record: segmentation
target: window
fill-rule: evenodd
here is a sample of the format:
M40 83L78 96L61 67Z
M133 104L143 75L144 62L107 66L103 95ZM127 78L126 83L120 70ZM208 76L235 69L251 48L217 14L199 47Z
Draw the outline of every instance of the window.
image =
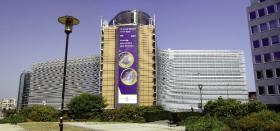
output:
M266 53L265 55L264 53L264 62L271 62L272 61L270 53Z
M252 34L256 34L258 32L258 28L256 24L255 26L252 26L251 29Z
M269 85L268 88L268 94L275 94L275 92L276 94L275 89L273 85Z
M267 24L266 23L262 23L261 25L260 23L260 28L261 32L267 31L268 29Z
M255 11L251 12L250 13L250 20L256 19L256 15Z
M276 44L279 43L279 38L276 34L275 36L271 36L271 42L272 44Z
M269 46L269 39L267 38L263 38L262 41L262 45L265 46Z
M264 8L258 10L259 17L261 17L265 16L265 12Z
M260 69L260 71L256 71L257 80L258 79L263 79L263 73Z
M259 48L260 46L259 40L254 40L253 43L253 47L255 48Z
M280 2L278 3L277 4L277 11L280 11Z
M276 29L278 25L277 26L277 21L276 20L273 20L269 21L270 30L271 29Z
M258 87L259 93L259 95L264 95L265 93L265 91L264 86L260 86Z
M276 77L280 77L280 68L276 68Z
M260 3L266 1L264 0L259 0Z
M273 76L273 71L271 69L267 69L266 72L266 78L272 78Z
M255 58L255 63L261 63L262 62L261 57L261 55L256 55Z
M274 52L274 60L280 60L280 51L276 51L278 52Z
M271 14L275 12L275 10L274 5L271 5L267 7L268 14Z

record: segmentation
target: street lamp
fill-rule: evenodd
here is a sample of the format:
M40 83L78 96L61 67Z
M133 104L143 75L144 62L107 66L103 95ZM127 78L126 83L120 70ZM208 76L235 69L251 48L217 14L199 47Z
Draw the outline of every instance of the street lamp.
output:
M202 112L202 91L203 85L202 84L198 84L198 87L200 91L200 106Z
M67 63L68 47L69 35L72 31L73 27L73 25L77 25L79 24L79 20L78 19L71 16L63 16L58 18L58 22L65 25L66 41L65 55L64 64L63 80L62 95L61 108L60 119L59 128L60 126L60 131L63 131L63 122L64 106L64 97L65 89L66 73Z
M198 79L199 83L198 81L198 87L200 91L200 108L202 112L202 90L203 86L204 85L200 84L200 73L198 73Z

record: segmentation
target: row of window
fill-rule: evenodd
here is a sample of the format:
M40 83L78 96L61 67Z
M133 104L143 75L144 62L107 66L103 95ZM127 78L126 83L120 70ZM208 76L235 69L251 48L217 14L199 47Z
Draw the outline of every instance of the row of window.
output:
M264 32L270 30L268 29L272 30L277 28L280 27L280 20L279 18L277 23L277 20L273 19L275 20L270 20L267 24L266 22L262 23L258 26L258 25L251 26L251 33L254 34L258 33L259 32Z
M260 40L253 40L253 46L256 50L256 48L260 48L262 45L262 47L266 47L270 45L279 44L279 36L277 35L273 35L275 36L271 36L270 38L265 37L267 38L263 38Z
M256 71L256 76L258 80L263 79L264 79L264 72L265 72L266 77L267 79L271 78L275 77L274 76L279 78L280 76L280 68L275 68L275 72L274 74L274 70L270 69L267 69L263 72L264 71L260 70Z
M250 20L255 20L257 18L257 14L258 14L258 18L262 17L266 15L269 15L276 12L277 11L279 11L280 13L280 2L275 5L270 5L265 8L257 9L259 10L250 12L249 16L250 18Z
M267 88L267 90L265 86L260 86L258 87L259 95L267 95L267 94L271 95L276 94L280 94L280 85L276 86L277 87L278 87L278 91L277 92L277 88L276 89L274 85L268 85Z
M268 62L272 62L274 60L275 61L279 61L280 59L280 51L275 51L277 52L270 53L266 53L262 55L255 55L254 60L255 58L255 64L258 64L264 62L264 63ZM263 55L263 59L262 57Z

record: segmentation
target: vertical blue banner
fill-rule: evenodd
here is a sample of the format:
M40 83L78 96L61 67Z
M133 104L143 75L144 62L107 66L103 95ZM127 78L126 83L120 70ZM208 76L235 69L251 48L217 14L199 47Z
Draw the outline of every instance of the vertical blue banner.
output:
M118 68L118 103L127 103L136 104L137 102L137 95L138 67L138 47L137 30L137 26L134 26L131 25L127 26L120 26L118 29L119 38L118 55L118 61L119 59Z

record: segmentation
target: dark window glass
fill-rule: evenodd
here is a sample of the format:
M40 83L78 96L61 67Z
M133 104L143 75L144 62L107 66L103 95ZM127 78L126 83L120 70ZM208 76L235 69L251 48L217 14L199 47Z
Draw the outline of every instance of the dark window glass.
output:
M276 44L279 43L279 37L276 35L271 37L271 42L272 44Z
M261 95L265 94L265 91L264 86L260 86L258 87L259 93L259 95Z
M259 9L258 11L259 17L261 17L265 15L265 10L263 9Z
M264 53L264 62L271 62L272 61L270 53L266 53L265 55Z
M255 11L251 12L250 13L250 18L251 20L256 19L256 15Z
M259 2L264 2L266 0L259 0Z
M257 79L263 79L263 75L262 71L256 71Z
M279 77L280 77L280 68L276 68L276 76Z
M274 52L274 60L280 60L280 51L276 51L278 52Z
M273 20L269 21L270 30L271 29L276 29L278 25L277 26L277 21L276 20Z
M261 55L256 55L255 58L255 63L261 63L262 62L261 57Z
M274 5L271 5L267 7L268 14L274 13L275 11Z
M258 28L255 24L255 26L252 26L251 29L252 34L256 34L258 32Z
M262 41L262 45L265 46L269 46L269 39L267 38L263 38Z
M277 4L277 10L280 11L280 2L278 3Z
M260 43L259 40L254 40L253 43L253 47L255 48L259 48L260 47Z
M267 24L266 23L262 23L261 25L260 23L260 28L261 32L269 30L268 29Z
M267 69L266 72L266 78L272 78L273 76L273 71L271 69Z
M268 88L268 94L275 94L275 89L273 85L269 85Z

